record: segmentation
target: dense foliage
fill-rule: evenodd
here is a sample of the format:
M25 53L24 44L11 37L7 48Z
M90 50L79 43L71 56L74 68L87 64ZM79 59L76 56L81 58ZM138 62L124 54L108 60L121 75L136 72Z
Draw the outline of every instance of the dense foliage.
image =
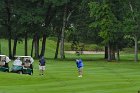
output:
M60 54L61 58L65 58L64 50L64 40L72 42L71 46L75 51L82 46L80 45L81 41L83 45L87 43L93 43L107 47L105 49L106 58L110 61L116 59L115 52L117 52L117 59L119 59L119 50L120 50L129 46L135 46L135 61L139 60L138 59L138 43L140 31L140 1L138 0L132 1L134 0L75 0L36 0L0 0L0 38L8 39L9 57L13 58L16 54L16 47L18 41L25 41L25 51L24 55L29 55L27 39L32 39L32 43L31 56L40 57L45 55L46 40L47 38L53 36L57 37L57 45L56 49L55 58L57 58L59 49L59 42L60 44ZM41 51L39 48L39 43L41 39L42 45ZM11 40L14 40L14 44L12 44ZM132 43L129 41L133 41Z

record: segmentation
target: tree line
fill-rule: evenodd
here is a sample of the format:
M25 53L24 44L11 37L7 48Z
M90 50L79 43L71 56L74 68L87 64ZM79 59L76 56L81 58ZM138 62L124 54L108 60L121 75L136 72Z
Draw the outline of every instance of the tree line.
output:
M118 60L120 59L119 52L122 48L127 47L131 43L131 44L135 46L135 61L138 62L138 43L140 32L140 27L139 23L140 19L140 1L138 0L132 1L134 0L59 0L5 0L1 0L0 3L0 38L4 38L8 39L9 55L10 59L16 55L16 50L17 42L24 39L25 43L24 45L25 55L29 55L28 50L27 52L28 45L27 41L29 38L32 39L32 43L31 56L33 56L33 51L35 51L35 57L38 58L45 55L46 40L49 36L53 36L57 37L57 45L55 54L55 58L58 58L58 52L60 48L60 56L63 60L65 58L64 49L64 40L70 41L74 44L79 44L79 42L88 43L93 43L100 44L105 46L105 58L109 61L117 59ZM42 46L40 54L39 52L39 46L40 38L42 38ZM14 40L13 50L12 47L11 40ZM135 42L130 43L130 40ZM117 56L114 54L117 53Z

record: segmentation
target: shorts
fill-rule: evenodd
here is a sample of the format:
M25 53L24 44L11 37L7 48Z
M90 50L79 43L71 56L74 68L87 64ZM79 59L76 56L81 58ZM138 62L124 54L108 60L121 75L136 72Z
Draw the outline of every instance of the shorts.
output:
M45 66L39 66L39 70L45 70Z
M77 71L81 72L83 68L84 67L81 67L77 69L79 70Z

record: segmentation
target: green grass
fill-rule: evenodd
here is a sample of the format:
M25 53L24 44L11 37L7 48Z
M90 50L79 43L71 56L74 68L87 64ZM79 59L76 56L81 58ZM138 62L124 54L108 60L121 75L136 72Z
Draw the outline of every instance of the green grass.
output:
M84 47L83 47L85 51L104 51L104 47L102 46L101 46L94 44L85 44L81 43L78 45L83 46L84 44ZM65 50L69 51L73 49L71 49L72 42L67 43L69 42L65 43ZM77 49L80 50L80 49L81 48Z
M53 58L55 54L56 42L53 41L48 39L47 38L46 45L45 57L52 58ZM8 55L8 50L9 52L8 47L8 41L4 39L1 39L0 41L2 49L1 47L1 50L2 54ZM24 55L24 41L17 44L17 50L16 55ZM31 53L32 40L28 40L28 55L32 54ZM41 46L42 48L41 40L39 46L41 52ZM13 40L12 42L12 47L13 45ZM12 48L13 50L13 47Z
M122 61L116 62L107 62L103 59L105 55L84 55L78 56L71 54L66 54L66 59L62 61L63 60L57 59L59 60L53 60L54 54L55 52L56 42L55 42L51 40L47 40L46 45L47 45L45 55L47 62L47 69L44 76L39 76L38 64L38 60L35 60L34 65L34 75L32 76L26 75L22 75L11 73L6 73L0 72L0 93L137 93L140 88L140 63L135 63L134 60L134 54L131 54L121 53L120 57ZM82 78L78 78L77 69L74 61L75 61L76 58L82 58L84 62L84 75ZM7 44L8 46L7 40L1 40L2 48L2 54L4 54L8 55L8 49ZM17 55L23 55L24 53L24 43L19 43L17 47ZM28 43L28 52L30 55L31 45L31 40L29 40ZM40 49L41 47L41 42L40 44ZM11 62L10 66L13 63Z
M53 40L47 39L46 43L46 47L45 56L47 58L52 58L50 59L54 58L55 54L56 42ZM4 39L0 39L1 47L1 53L2 51L1 55L2 54L8 55L8 50L9 52L8 47L8 41ZM83 57L81 58L88 60L92 60L103 59L104 57L104 55L96 55L92 54L94 55L82 55L79 57ZM17 50L16 55L24 55L24 41L17 44ZM122 52L120 56L122 58L123 56L123 60L134 60L134 53L130 53L132 54L128 53ZM32 40L28 40L28 55L32 54L31 53ZM78 57L76 56L77 55L67 54L65 55L67 59L72 59L72 60ZM90 44L92 45L86 45L87 49L88 47L90 51L90 48L94 48L93 49L95 48L92 46L96 46L94 45ZM70 44L70 43L65 43L66 47L71 45ZM41 40L39 46L41 52ZM12 42L12 47L13 45L13 40ZM60 58L60 55L57 56ZM12 48L13 50L13 47ZM140 58L140 55L139 56Z
M10 73L6 73L0 72L0 93L137 93L138 90L140 90L140 73L139 75L140 69L140 63L128 62L115 62L95 61L84 61L84 75L82 78L78 78L77 69L74 61L69 61L47 60L47 69L44 76L39 76L38 66L37 59L34 65L34 67L35 71L33 76L26 75L22 75Z

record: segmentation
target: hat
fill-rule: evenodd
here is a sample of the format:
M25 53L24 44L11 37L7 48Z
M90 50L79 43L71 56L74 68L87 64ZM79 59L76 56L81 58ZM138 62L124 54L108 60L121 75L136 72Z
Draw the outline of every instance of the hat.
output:
M79 61L77 58L76 61Z

